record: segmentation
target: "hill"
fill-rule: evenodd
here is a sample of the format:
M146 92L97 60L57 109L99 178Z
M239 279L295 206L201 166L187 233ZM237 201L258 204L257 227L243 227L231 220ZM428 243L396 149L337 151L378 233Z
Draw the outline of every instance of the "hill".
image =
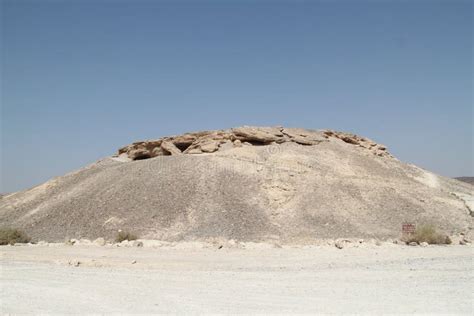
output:
M36 239L51 241L63 241L65 237L76 238L112 238L119 229L131 231L144 238L172 241L230 239L245 241L273 241L281 243L310 243L317 239L346 237L365 238L399 238L402 223L431 223L448 234L463 232L469 234L473 219L471 215L472 187L459 181L442 177L412 165L401 162L388 153L387 148L366 138L346 133L286 128L243 127L228 130L199 132L134 143L119 149L117 154L28 190L6 195L0 201L0 222L2 226L19 227Z
M456 177L458 178L454 178L460 181L468 183L474 185L474 177Z

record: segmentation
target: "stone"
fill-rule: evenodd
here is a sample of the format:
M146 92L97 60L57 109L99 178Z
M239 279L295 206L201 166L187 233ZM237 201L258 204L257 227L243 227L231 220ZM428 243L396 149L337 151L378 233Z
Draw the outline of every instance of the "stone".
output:
M217 151L219 147L219 143L215 141L210 141L206 143L205 143L200 146L201 151L207 153L211 153Z
M420 245L422 247L427 247L429 244L426 242L421 242Z
M233 148L235 147L232 141L228 140L227 140L223 141L223 142L219 144L218 149L224 151L224 150L228 150Z
M139 149L134 149L129 152L128 155L130 159L135 160L151 158L150 152L147 149L143 148L137 148Z
M201 154L204 152L200 149L202 148L190 148L188 149L183 153L188 154Z
M95 239L93 243L94 245L101 246L105 246L106 242L104 238L100 237L100 238Z
M127 240L124 240L118 244L120 247L128 247L132 246L132 243L131 242Z
M235 136L245 140L246 141L254 141L259 142L263 144L269 144L273 142L280 142L282 139L284 142L284 135L279 128L263 127L251 127L245 126L238 128L233 128L232 131L235 135Z
M74 242L70 239L66 239L64 243L66 245L70 246L74 245Z
M143 242L135 240L135 241L132 242L132 246L135 247L143 247Z
M165 153L161 147L156 147L152 150L151 155L153 157L161 156L165 155Z
M336 239L334 246L335 244L335 247L339 249L343 249L346 245L346 243L349 241L345 240L339 239L337 241Z
M201 132L187 133L182 135L166 137L156 140L142 141L136 142L119 149L118 153L115 157L127 158L133 160L147 159L159 156L170 155L211 153L232 148L231 144L236 147L260 145L281 144L287 142L292 142L300 145L309 146L319 145L322 142L328 142L331 138L340 140L345 142L368 150L378 157L391 157L384 145L378 144L366 138L348 133L327 130L323 131L309 130L298 128L268 127L255 127L245 126L227 130L205 131Z
M346 143L358 146L367 149L375 155L381 157L392 157L392 155L387 152L387 147L383 145L377 143L367 138L356 135L350 133L340 132L329 130L323 132L327 138L336 138L341 140Z
M164 150L165 153L169 153L171 155L180 155L182 154L181 150L177 147L172 142L168 141L163 141L161 145L161 149Z
M79 240L79 244L82 245L91 245L92 243L91 241L87 239L82 238Z

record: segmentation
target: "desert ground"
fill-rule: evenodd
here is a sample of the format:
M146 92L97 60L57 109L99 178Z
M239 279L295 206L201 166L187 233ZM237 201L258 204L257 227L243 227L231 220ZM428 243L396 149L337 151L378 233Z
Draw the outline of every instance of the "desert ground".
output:
M30 246L1 246L1 314L37 313L270 313L373 313L429 313L472 314L473 272L473 247L460 245L417 247L397 245L367 245L363 247L339 249L327 246L309 247L260 248L256 246L250 249L178 247L158 248L75 246L51 244Z

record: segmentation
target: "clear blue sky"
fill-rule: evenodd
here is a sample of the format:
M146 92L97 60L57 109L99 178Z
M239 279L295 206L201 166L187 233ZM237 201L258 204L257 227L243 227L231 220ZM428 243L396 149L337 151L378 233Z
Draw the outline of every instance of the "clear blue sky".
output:
M329 128L357 133L385 144L400 159L447 176L473 175L473 58L473 1L146 1L41 1L1 0L2 104L2 193L25 189L114 153L121 146L135 141L202 129L217 129L243 125L279 125L320 129Z

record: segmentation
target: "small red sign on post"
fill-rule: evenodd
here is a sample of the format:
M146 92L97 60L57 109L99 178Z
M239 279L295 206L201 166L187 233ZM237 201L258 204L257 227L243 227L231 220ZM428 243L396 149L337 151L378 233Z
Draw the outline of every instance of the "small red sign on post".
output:
M416 229L416 225L413 223L403 223L402 226L402 233L405 234L412 234L414 233Z

